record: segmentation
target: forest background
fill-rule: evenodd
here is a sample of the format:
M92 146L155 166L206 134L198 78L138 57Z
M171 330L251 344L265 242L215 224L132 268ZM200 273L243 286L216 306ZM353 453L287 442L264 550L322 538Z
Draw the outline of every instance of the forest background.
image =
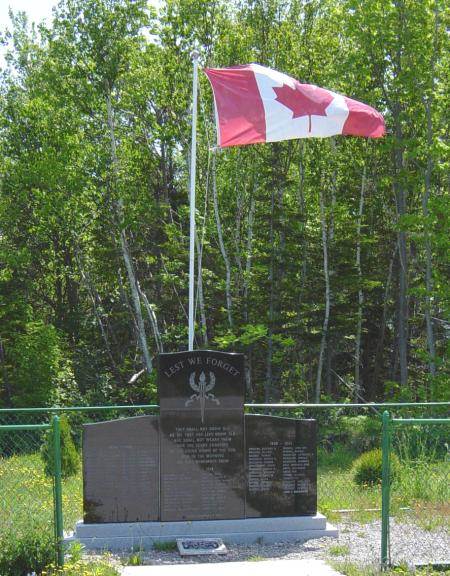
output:
M244 352L247 358L247 401L448 400L449 302L449 164L448 159L449 13L444 0L166 0L155 10L143 0L61 0L50 25L30 26L23 14L15 14L0 39L8 49L0 80L0 407L157 402L155 355L186 349L189 215L188 198L192 66L190 52L197 45L202 66L221 67L254 61L368 103L384 113L389 135L376 141L347 137L301 140L216 151L212 94L206 78L200 74L197 199L197 347Z

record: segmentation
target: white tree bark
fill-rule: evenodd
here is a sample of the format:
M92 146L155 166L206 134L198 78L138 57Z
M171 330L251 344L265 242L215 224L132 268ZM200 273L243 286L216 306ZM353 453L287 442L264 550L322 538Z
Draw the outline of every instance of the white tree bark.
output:
M80 256L78 246L75 249L75 257L81 277L83 283L86 289L92 304L93 310L105 345L106 351L110 360L112 368L117 375L119 375L119 371L118 369L112 353L107 328L103 322L102 315L99 309L102 305L101 298L91 280L87 271L85 271L82 260Z
M322 334L316 380L315 397L316 404L320 402L322 371L328 336L328 331L330 311L331 292L330 287L330 281L328 263L328 235L325 211L323 192L322 186L321 185L319 195L320 208L323 254L323 259L325 286L325 312L322 330Z
M306 227L307 217L304 187L305 174L302 155L303 149L303 143L300 143L300 150L299 173L300 179L298 191L298 196L301 213L304 224L302 233L301 250L302 257L301 268L301 274L299 294L299 322L300 320L300 310L307 273L307 240Z
M138 291L146 309L147 313L154 336L156 346L159 354L164 352L162 340L158 325L157 318L155 312L150 304L146 295L141 288L139 282L137 282Z
M120 197L116 203L116 208L120 232L120 246L127 273L132 299L139 341L145 367L149 374L152 370L152 363L147 344L147 340L136 279L128 245L126 234L123 224L123 202ZM111 101L111 94L109 85L106 85L106 92L107 116L110 136L111 159L116 183L118 178L118 164L114 126L114 119Z

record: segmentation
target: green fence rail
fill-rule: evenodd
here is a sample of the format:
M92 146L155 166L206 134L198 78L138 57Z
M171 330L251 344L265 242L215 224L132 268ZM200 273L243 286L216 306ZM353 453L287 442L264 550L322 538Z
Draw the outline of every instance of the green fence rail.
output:
M384 411L382 418L382 506L381 517L382 521L381 532L381 567L384 571L390 566L391 562L389 551L390 537L390 515L391 493L391 462L392 440L392 432L394 428L399 428L413 426L423 426L430 425L434 426L445 425L450 426L450 418L392 418L388 411Z
M352 409L361 410L371 408L389 409L396 408L440 408L450 407L450 401L443 402L406 402L366 403L248 403L244 404L245 409L274 409L278 410L291 409L312 409L316 410L339 409ZM27 414L71 412L108 411L116 410L121 411L148 410L159 410L159 404L138 404L136 405L112 405L64 407L59 406L47 407L17 408L0 408L0 415L5 414Z

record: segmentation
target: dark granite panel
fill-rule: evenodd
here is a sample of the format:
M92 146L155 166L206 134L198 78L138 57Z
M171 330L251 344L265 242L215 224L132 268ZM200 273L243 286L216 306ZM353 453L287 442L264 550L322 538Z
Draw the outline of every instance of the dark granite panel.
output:
M186 410L197 414L204 419L206 413L215 411L236 410L243 412L244 396L244 356L240 354L198 350L200 351L163 354L158 355L158 386L160 409L161 414L167 410Z
M205 351L159 355L158 385L160 401L161 451L161 521L244 518L245 486L244 463L244 423L243 414L244 392L244 355Z
M141 416L85 425L83 429L83 476L84 498L84 522L89 523L150 521L159 519L159 435L158 416Z
M244 518L245 480L244 472L243 415L230 411L221 414L216 411L208 415L208 424L202 425L197 416L192 417L192 413L167 413L167 418L161 418L161 521L224 519Z
M317 470L316 425L315 420L304 420L258 415L245 415L246 441L246 474L247 480L246 517L262 517L316 514L317 510Z

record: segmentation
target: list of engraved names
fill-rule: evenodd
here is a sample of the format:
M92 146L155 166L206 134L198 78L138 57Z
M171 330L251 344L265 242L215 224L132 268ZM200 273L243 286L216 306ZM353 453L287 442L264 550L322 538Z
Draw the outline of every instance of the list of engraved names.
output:
M272 490L274 482L282 480L282 489L284 494L308 494L309 482L306 475L310 465L310 459L312 455L305 446L296 446L292 441L282 442L273 441L266 447L248 447L248 488L251 493L268 492Z

